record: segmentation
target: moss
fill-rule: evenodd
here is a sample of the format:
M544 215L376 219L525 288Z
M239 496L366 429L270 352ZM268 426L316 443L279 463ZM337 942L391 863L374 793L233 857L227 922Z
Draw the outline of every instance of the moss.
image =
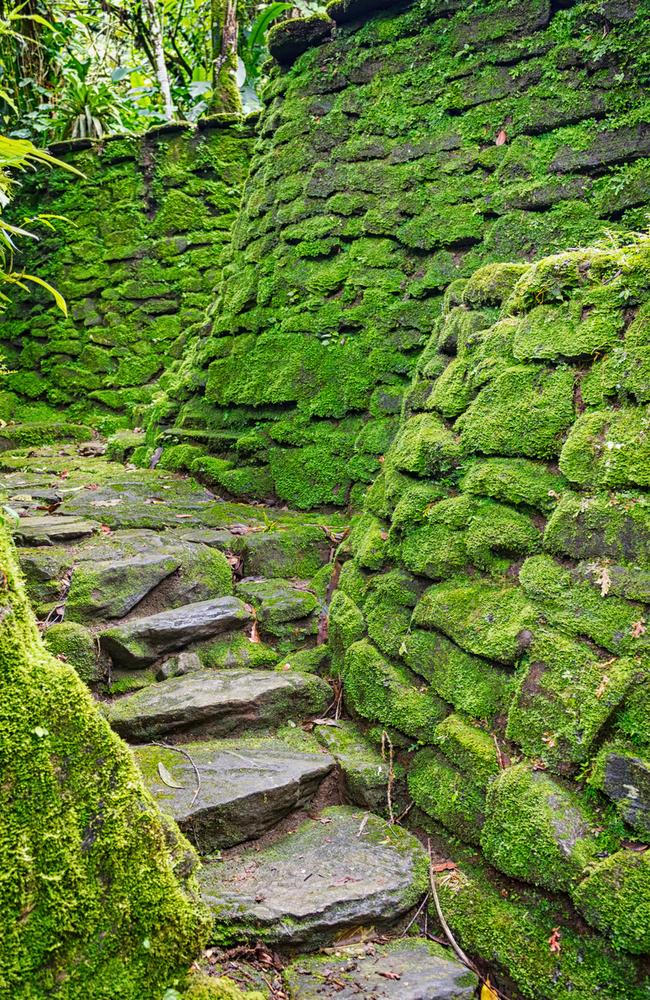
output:
M384 739L384 754L376 750L370 741L359 731L354 723L340 720L335 726L316 726L316 734L319 742L335 759L343 774L346 800L385 816L388 811L388 795L392 795L391 806L399 806L397 800L404 800L404 768L398 761L392 764L392 779L390 775L391 767Z
M50 653L73 667L81 679L87 684L95 682L98 678L98 651L92 633L82 625L66 621L50 626L44 634L44 643Z
M511 665L520 657L530 640L530 631L535 621L533 609L518 588L495 582L466 579L455 579L428 589L416 606L413 617L414 624L440 630L468 652Z
M56 992L65 998L99 997L151 998L155 1000L204 946L207 924L192 881L193 853L178 831L164 823L142 786L131 755L100 716L87 690L70 666L49 656L41 643L3 525L1 561L7 575L3 591L4 621L0 657L3 673L3 756L6 761L2 829L3 849L8 858L2 892L3 927L2 976L10 991ZM61 791L61 766L65 767L65 796Z
M620 740L615 740L604 744L594 760L588 781L591 786L604 792L614 803L618 814L646 841L650 835L650 810L648 806L650 799L650 759L646 753L639 752L637 748Z
M507 734L530 756L541 759L549 768L563 770L585 760L599 734L638 676L640 665L633 659L625 658L601 660L589 645L569 639L558 632L537 629L525 657L508 716Z
M485 799L483 791L463 774L451 766L437 751L428 748L418 752L412 759L407 778L410 795L417 806L430 816L440 822L463 841L472 844L480 843L480 832L485 819Z
M346 703L362 717L389 727L393 726L401 732L424 741L432 739L434 724L443 717L446 711L444 704L436 696L418 688L413 675L404 667L386 660L367 641L363 640L352 644L346 652L344 674Z
M506 874L554 891L566 891L578 881L587 867L596 857L599 846L594 831L598 820L571 790L541 771L535 771L527 764L520 764L505 769L487 790L486 822L480 840L486 859Z
M463 491L478 495L489 496L508 503L523 504L544 511L552 510L556 504L564 485L563 478L549 469L546 465L519 458L506 459L494 458L495 459L474 460L467 467L460 484Z
M203 455L203 449L199 446L188 444L179 444L164 448L158 465L159 468L174 471L185 470L189 470L193 468L193 463Z
M33 423L18 425L9 424L0 430L0 446L4 449L44 445L60 441L86 441L93 437L93 429L89 426L63 422Z
M197 972L189 977L188 984L182 994L182 1000L265 1000L266 993L257 990L251 991L243 990L229 977L216 977Z
M435 744L457 769L466 774L471 781L479 787L485 788L490 780L499 773L499 762L494 738L489 733L473 724L464 716L455 713L446 717L437 727L435 733Z
M455 709L485 721L493 719L507 705L511 682L509 676L490 663L467 653L438 633L414 629L405 639L401 653L407 666L430 683L433 690L445 701L453 705Z
M490 264L476 270L466 284L462 287L461 296L462 302L469 307L474 308L479 305L498 305L508 298L520 277L528 271L528 264L507 264Z
M616 563L646 565L650 559L650 513L645 497L634 494L599 493L582 496L573 492L567 492L562 498L547 524L544 536L544 548L553 554L600 562L605 559Z
M290 652L276 663L275 669L283 671L288 669L305 673L313 673L327 676L330 672L330 665L332 658L332 653L330 645L324 644L311 648L305 648L294 652Z
M422 476L449 471L456 463L460 454L459 443L452 433L448 430L440 419L432 414L418 414L404 422L391 448L389 459L396 469Z
M627 408L614 411L593 412L582 414L573 426L561 452L559 464L562 472L572 483L587 484L593 487L612 488L650 485L650 419L642 408Z
M539 305L522 317L514 338L513 353L518 360L530 360L576 358L586 355L595 355L616 345L623 326L623 318L620 300L606 288L600 288L589 294L575 294L568 302L555 305Z
M576 905L592 926L609 936L617 948L635 954L647 953L650 949L650 852L640 854L630 850L625 850L616 853L597 864L574 890L572 896Z
M532 458L547 458L556 456L560 452L562 436L569 428L574 418L573 399L573 376L569 370L559 369L548 373L530 366L520 366L508 369L482 390L457 423L464 449L486 454L521 456Z
M371 515L365 514L357 519L352 528L349 540L350 547L360 567L370 570L377 570L381 568L387 558L387 545L388 533L381 521Z
M600 646L619 654L642 654L647 651L648 641L645 634L635 636L635 623L644 618L644 609L640 604L635 605L608 593L609 587L607 581L609 572L606 562L600 566L601 580L600 592L590 583L580 582L576 573L564 569L548 556L537 556L525 561L519 572L519 580L528 598L539 607L548 623L573 636L587 636Z
M210 668L228 669L244 667L255 669L261 669L273 667L277 660L277 652L263 642L252 642L247 636L240 633L226 634L199 646L196 651L203 665Z
M342 590L337 590L334 594L329 608L328 625L328 633L331 658L332 672L336 677L342 674L346 651L355 642L363 638L365 627L365 621L362 613L351 598Z
M312 446L298 449L272 449L270 453L270 469L278 496L300 509L308 509L319 504L331 503L342 506L346 503L347 492L350 482L345 463L338 455L333 454L325 448Z

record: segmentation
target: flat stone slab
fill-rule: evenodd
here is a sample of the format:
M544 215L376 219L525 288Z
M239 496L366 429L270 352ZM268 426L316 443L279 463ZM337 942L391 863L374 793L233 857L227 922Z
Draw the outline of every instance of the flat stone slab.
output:
M256 938L279 945L316 948L335 939L340 932L351 927L388 928L415 907L428 885L428 860L419 842L401 827L391 826L377 816L346 806L326 809L318 819L305 822L297 831L261 852L247 851L223 863L206 863L199 876L203 896L216 919L215 938L225 944Z
M323 712L331 699L331 690L325 681L317 677L296 672L285 673L244 669L229 670L202 670L154 684L114 702L107 709L108 720L118 733L134 742L178 732L191 727L192 733L204 737L221 737L242 729L278 725L290 719L297 720Z
M100 522L92 520L85 520L72 516L63 516L54 514L21 518L14 531L14 538L17 545L30 546L49 545L76 540L92 535L100 529Z
M335 955L303 957L290 965L285 972L285 981L291 997L300 1000L356 1000L363 998L394 1000L473 1000L479 979L455 959L451 951L423 938L406 938L384 945L352 946Z
M318 608L318 601L313 593L295 586L289 581L282 579L271 579L269 580L244 580L237 585L237 594L256 608L258 622L263 626L299 620L312 614Z
M206 639L218 633L242 626L251 620L251 613L243 602L233 597L222 597L214 600L197 602L136 619L110 628L100 633L100 644L118 666L135 669L146 667L165 654L182 649L191 643Z
M183 744L183 750L190 755L201 777L198 795L196 773L190 759L177 751L154 746L135 748L134 754L148 786L162 810L170 814L202 853L229 847L260 836L291 812L304 806L313 796L322 781L334 767L334 759L326 754L294 751L278 740L266 739L231 740ZM161 774L183 787L173 788L161 779L160 763L164 769Z
M137 554L125 559L97 562L86 561L75 567L68 596L68 617L81 622L90 622L105 619L121 618L128 614L146 595L179 567L181 561L175 556L155 550L149 554Z

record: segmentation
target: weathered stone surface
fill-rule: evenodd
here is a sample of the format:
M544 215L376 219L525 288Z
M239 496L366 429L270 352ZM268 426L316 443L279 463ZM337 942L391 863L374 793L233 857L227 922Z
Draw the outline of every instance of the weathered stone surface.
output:
M585 879L572 893L574 902L590 924L613 939L615 945L629 952L637 954L650 953L650 850L640 853L633 850L622 850L603 860L591 869Z
M185 744L183 748L190 755L201 777L200 790L196 796L197 782L194 767L186 757L176 751L153 746L136 748L135 757L149 788L163 811L168 812L202 853L231 846L259 836L292 811L305 805L334 765L334 759L326 754L297 752L277 740L250 739L242 740L233 739L223 742L195 743ZM160 762L181 788L172 788L162 781L158 767Z
M313 593L293 586L289 581L280 579L257 581L242 581L237 587L238 595L256 608L257 619L262 626L288 622L303 618L311 614L318 606L318 601Z
M138 668L147 666L163 655L183 648L190 644L244 624L251 619L251 614L242 601L233 597L222 597L214 600L199 602L130 621L103 631L100 635L100 642L103 649L110 654L116 664L126 667Z
M392 827L379 818L349 807L335 807L324 810L319 819L307 821L296 832L261 852L246 852L224 864L206 864L199 877L204 898L213 911L216 920L215 935L220 941L236 941L257 938L280 944L302 945L312 949L333 938L346 927L371 926L378 928L393 925L416 905L427 885L427 862L425 853L415 838L400 827Z
M639 832L646 835L650 834L650 761L632 752L628 753L614 749L604 749L600 756L597 771L600 776L599 783L605 793L615 802L622 817Z
M100 526L97 521L83 519L73 516L46 515L22 518L18 524L14 533L14 538L17 545L48 545L75 540L94 534Z
M173 656L166 658L161 665L156 674L156 680L161 681L169 679L173 677L180 676L202 668L202 663L197 653L185 650Z
M329 559L330 551L330 544L323 530L313 524L262 532L250 533L242 537L243 571L247 576L262 576L268 578L294 578L307 579L314 575Z
M85 561L75 567L66 604L66 614L72 621L86 622L108 618L121 618L127 614L154 588L178 568L180 560L162 550L149 554L135 555L128 558L96 563Z
M394 763L393 769L398 785L389 790L390 770L389 748L384 758L361 734L354 723L341 720L335 725L320 725L315 728L315 734L322 745L333 755L343 774L346 797L353 804L381 814L386 814L390 794L393 807L398 799L402 809L404 805L404 768L398 763Z
M408 938L385 945L352 946L339 950L336 955L304 957L292 963L285 972L285 980L290 990L290 995L298 1000L355 1000L361 997L391 1000L470 1000L475 994L478 978L455 959L451 951L425 939Z
M114 702L107 710L109 721L122 736L134 741L191 728L193 734L208 737L220 737L244 728L259 728L323 712L332 693L325 680L309 675L240 669L219 671L201 670L156 684Z

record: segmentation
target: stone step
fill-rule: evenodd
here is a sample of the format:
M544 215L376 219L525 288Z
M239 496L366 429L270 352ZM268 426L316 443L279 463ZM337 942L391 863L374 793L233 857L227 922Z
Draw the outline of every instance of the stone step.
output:
M369 944L338 949L335 955L303 956L290 965L285 972L285 982L294 1000L358 1000L363 997L376 1000L471 1000L476 994L478 977L455 959L452 952L431 941L415 937L398 940L386 945Z
M297 721L322 713L333 697L329 685L319 677L297 672L280 672L243 669L227 670L200 670L154 684L117 700L107 707L107 716L114 730L133 743L190 729L194 735L202 737L220 737L245 729L271 728L291 720Z
M99 530L100 522L73 516L54 515L33 516L21 518L14 529L14 538L17 545L22 546L32 546L53 545L87 537Z
M202 854L229 847L262 835L291 812L305 806L335 765L333 758L325 753L309 753L293 750L277 739L247 739L182 744L184 753L154 745L134 748L135 758L149 788L162 810L170 814ZM163 780L159 768L160 763L172 779L181 788L173 788ZM197 795L197 770L200 776L200 787Z
M388 929L412 911L428 887L428 860L421 844L401 827L391 826L377 816L346 806L326 808L317 820L308 820L293 833L262 851L248 850L223 863L206 863L198 876L203 895L215 918L214 940L226 944L259 939L276 945L314 949L335 939L348 928Z
M148 666L164 655L184 648L190 644L247 624L252 618L251 612L243 602L237 598L228 596L206 601L202 601L131 620L102 631L99 636L101 648L109 654L117 666L136 669Z

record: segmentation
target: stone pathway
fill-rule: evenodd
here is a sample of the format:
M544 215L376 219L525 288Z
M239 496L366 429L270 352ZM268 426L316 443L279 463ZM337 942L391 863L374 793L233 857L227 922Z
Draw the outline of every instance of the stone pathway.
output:
M478 981L446 949L413 935L415 913L428 887L428 857L416 837L386 819L389 780L392 786L391 809L400 807L403 777L397 763L393 770L350 720L338 720L338 691L328 682L328 648L323 642L333 556L347 529L340 514L298 514L287 510L226 502L191 480L158 470L137 470L102 458L84 456L84 445L64 444L0 454L0 501L8 511L31 598L49 648L71 663L90 685L114 729L130 743L146 783L162 809L173 816L204 858L201 887L215 918L214 948L265 946L279 951L284 969L273 982L273 996L297 998L360 997L408 1000L464 1000L474 995ZM336 952L316 953L336 942Z

